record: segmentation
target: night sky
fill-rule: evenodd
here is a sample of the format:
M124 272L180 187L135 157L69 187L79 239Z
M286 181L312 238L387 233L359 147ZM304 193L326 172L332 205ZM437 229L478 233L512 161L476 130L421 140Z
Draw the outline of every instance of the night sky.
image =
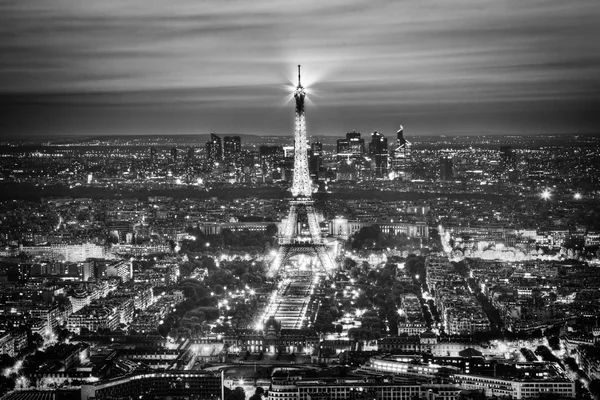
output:
M178 134L218 132L292 135L293 105L289 98L298 63L303 65L303 82L307 88L308 134L341 136L352 128L366 133L377 130L391 136L402 123L407 135L495 133L514 134L600 132L600 0L492 0L387 1L321 0L280 1L270 0L179 0L0 0L0 135Z

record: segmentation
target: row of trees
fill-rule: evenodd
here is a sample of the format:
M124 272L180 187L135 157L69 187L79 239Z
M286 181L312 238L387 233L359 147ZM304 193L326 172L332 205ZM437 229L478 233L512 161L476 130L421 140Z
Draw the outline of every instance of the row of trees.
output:
M346 275L355 279L355 286L360 290L353 304L347 299L341 299L345 311L356 309L361 310L361 328L351 329L351 335L366 340L376 339L382 334L398 334L397 327L399 320L398 310L403 295L411 293L421 297L421 286L426 279L424 257L412 255L405 259L395 256L389 257L386 263L379 267L372 267L366 262L359 264L347 257L342 264L342 275ZM427 310L428 321L431 325L431 316ZM409 279L398 280L399 275Z
M266 269L265 264L261 261L253 261L243 260L239 258L229 261L221 261L218 268L213 257L201 254L197 257L190 257L190 260L180 264L179 270L182 278L187 278L193 275L196 270L207 269L209 277L207 279L213 286L213 292L219 295L223 293L225 287L232 287L234 286L245 287L245 285L254 286L262 285L265 281L265 275Z
M404 233L400 233L396 235L392 234L384 234L378 225L373 225L364 227L354 234L351 240L351 249L371 249L394 248L402 249L403 248L417 248L420 243L420 239L416 238L410 238Z
M235 232L228 228L223 229L220 234L212 235L206 235L198 228L189 229L188 232L194 238L181 241L181 251L185 253L194 253L224 249L234 250L255 251L267 251L274 245L278 229L276 224L273 223L268 225L264 231L251 231L247 229Z
M232 390L226 387L224 388L225 394L225 400L246 400L246 395L245 390L241 387L237 386ZM261 400L267 397L267 394L261 386L256 388L254 395L250 396L249 400Z
M218 298L229 292L245 289L246 285L257 287L264 284L266 268L262 262L237 259L230 261L221 261L218 268L212 257L204 255L197 259L193 258L180 266L180 272L182 276L188 276L198 268L206 268L209 275L202 281L188 278L181 281L170 289L181 290L187 299L176 306L175 311L171 312L158 328L160 335L176 338L189 337L200 334L209 330L208 323L217 319L221 315L217 308ZM251 323L252 316L257 312L258 304L256 296L245 299L238 298L237 302L232 301L229 305L231 308L228 312L231 317L231 326L236 327L245 327ZM224 331L229 330L229 325L224 325ZM156 291L162 291L166 288L157 288Z
M335 325L333 322L343 316L343 312L332 299L330 296L324 296L321 300L321 304L316 318L314 324L314 328L317 332L328 333L332 333L336 332L341 333L342 329L342 325Z

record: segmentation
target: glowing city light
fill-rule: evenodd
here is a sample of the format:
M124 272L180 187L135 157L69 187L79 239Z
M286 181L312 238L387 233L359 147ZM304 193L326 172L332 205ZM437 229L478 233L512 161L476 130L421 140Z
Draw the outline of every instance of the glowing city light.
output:
M551 193L549 189L545 189L540 195L542 199L546 200L550 199L551 195Z
M580 200L582 197L583 196L579 193L575 193L574 195L574 199L576 200Z

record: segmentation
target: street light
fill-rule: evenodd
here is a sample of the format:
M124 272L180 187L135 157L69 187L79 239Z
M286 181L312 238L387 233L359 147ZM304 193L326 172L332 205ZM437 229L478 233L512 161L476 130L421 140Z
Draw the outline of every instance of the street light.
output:
M549 189L545 189L540 195L542 199L547 200L549 200L551 196L551 193Z

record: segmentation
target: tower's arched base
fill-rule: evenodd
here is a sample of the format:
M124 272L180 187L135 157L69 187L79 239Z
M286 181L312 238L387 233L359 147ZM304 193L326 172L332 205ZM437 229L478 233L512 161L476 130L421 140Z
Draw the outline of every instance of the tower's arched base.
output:
M289 259L299 254L305 254L316 257L318 262L318 266L317 270L327 276L332 276L337 268L334 260L331 256L330 248L325 244L301 243L295 243L293 244L282 244L272 262L268 272L268 277L274 277Z

